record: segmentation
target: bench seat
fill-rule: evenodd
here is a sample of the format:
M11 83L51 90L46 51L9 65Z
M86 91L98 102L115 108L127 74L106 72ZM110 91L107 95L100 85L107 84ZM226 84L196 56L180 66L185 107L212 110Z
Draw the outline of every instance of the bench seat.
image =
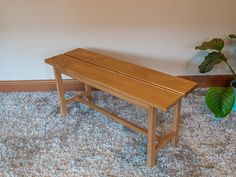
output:
M56 67L61 72L81 81L93 86L101 90L103 90L114 95L127 100L131 102L135 102L136 104L149 105L156 107L164 111L166 111L178 102L182 97L182 95L152 84L150 84L141 80L134 79L131 77L109 70L75 58L64 55L60 55L47 60L47 63L52 65Z
M176 92L182 95L185 95L192 91L196 86L196 83L185 79L180 78L161 72L157 71L141 66L134 64L121 60L116 59L111 57L100 54L94 52L79 48L65 53L65 55L70 56L75 58L107 69L121 74L126 75L137 80L140 80L146 83L148 83L171 91Z

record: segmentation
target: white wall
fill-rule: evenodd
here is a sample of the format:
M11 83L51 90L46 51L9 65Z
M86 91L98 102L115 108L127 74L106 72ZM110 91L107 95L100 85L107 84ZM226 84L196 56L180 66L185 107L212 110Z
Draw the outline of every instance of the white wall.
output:
M88 48L132 62L146 66L175 75L194 75L198 74L197 66L200 62L197 51L193 50L195 46L205 40L215 37L221 37L225 38L228 34L236 32L236 24L235 20L236 14L236 0L228 0L224 1L220 0L159 0L0 0L0 80L14 80L49 79L53 78L52 69L43 62L45 58L64 52L77 47ZM227 69L221 66L215 69L212 74L227 74ZM228 53L231 57L232 50Z

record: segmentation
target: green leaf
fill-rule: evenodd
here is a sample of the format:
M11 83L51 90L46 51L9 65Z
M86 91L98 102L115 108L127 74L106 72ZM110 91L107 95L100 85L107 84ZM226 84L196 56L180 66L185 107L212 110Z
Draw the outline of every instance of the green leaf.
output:
M216 39L212 39L211 41L204 42L199 46L198 46L194 49L205 50L209 50L207 49L211 50L215 50L220 51L223 49L224 45L224 41L222 39L214 38Z
M235 34L231 34L228 36L232 39L236 38L236 35Z
M201 73L205 73L211 71L214 65L221 63L223 61L227 61L227 59L222 53L216 52L212 52L210 53L206 56L204 61L199 65L199 72Z
M206 103L209 109L214 113L216 117L224 117L228 115L231 111L233 107L235 99L235 97L234 92L232 87L214 87L209 89L206 95Z

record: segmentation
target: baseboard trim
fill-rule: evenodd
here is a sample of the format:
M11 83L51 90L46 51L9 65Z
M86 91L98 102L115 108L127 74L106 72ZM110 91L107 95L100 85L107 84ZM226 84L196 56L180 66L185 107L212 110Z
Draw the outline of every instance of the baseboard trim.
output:
M220 86L226 86L230 85L230 81L234 79L233 78L232 75L206 75L202 76L178 76L185 79L191 80L198 83L198 87L205 88L205 87Z
M56 90L56 84L55 80L17 80L15 81L0 81L0 92L8 92L25 91L29 92L36 91L52 91ZM84 89L84 84L76 80L69 79L63 81L65 90L80 90Z
M8 92L25 91L29 92L36 91L52 91L56 90L56 84L55 80L17 80L15 81L0 81L0 92ZM209 75L205 76L178 76L198 83L198 87L222 86L227 86L233 78L231 75L214 75L210 76ZM76 80L70 79L63 81L65 90L80 90L84 89L84 84Z

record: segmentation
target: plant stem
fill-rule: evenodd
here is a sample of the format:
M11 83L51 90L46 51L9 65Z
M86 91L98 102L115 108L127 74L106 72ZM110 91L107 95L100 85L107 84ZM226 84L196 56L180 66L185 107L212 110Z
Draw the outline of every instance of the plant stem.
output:
M236 80L236 74L234 70L233 69L225 59L224 61L227 65L231 71L233 76L234 80Z

